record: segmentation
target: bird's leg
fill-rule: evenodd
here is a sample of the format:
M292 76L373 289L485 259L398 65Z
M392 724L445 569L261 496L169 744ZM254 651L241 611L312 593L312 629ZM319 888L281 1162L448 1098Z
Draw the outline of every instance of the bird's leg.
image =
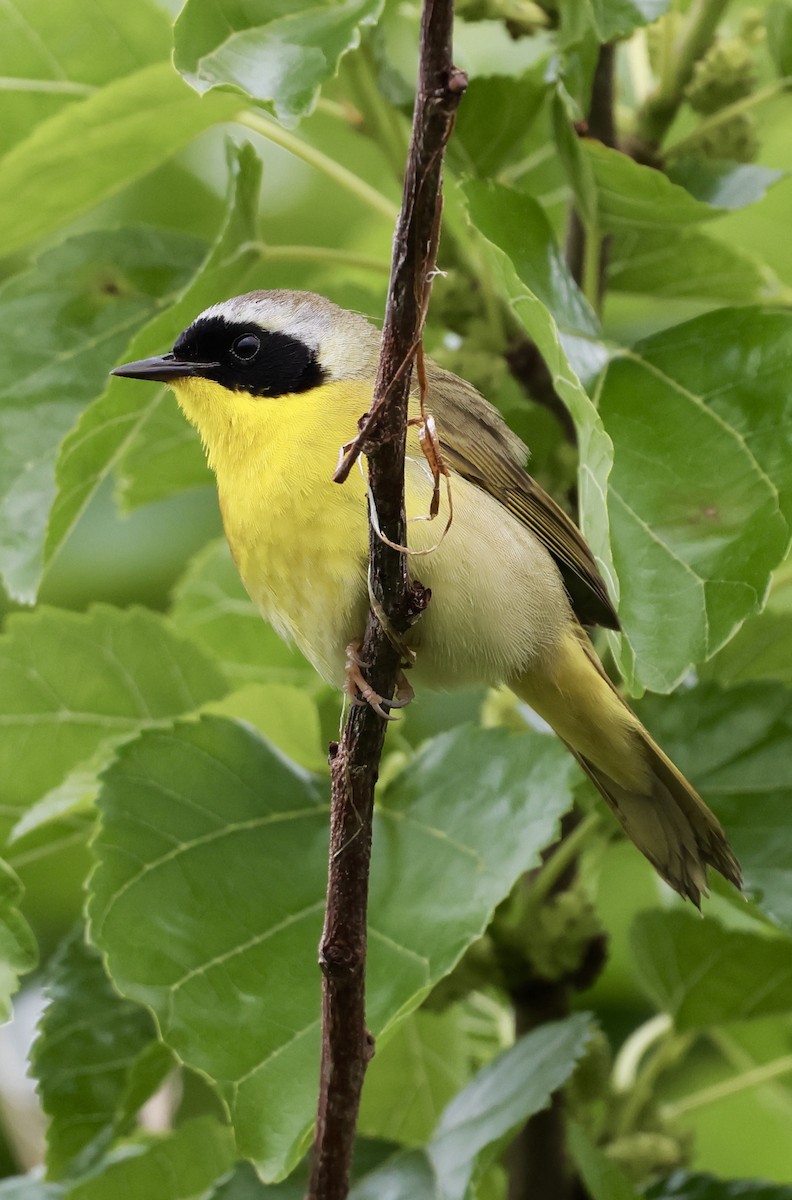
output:
M408 420L408 427L418 427L419 445L430 469L433 480L433 489L428 516L415 519L434 520L439 513L441 490L441 479L445 478L449 497L449 506L451 506L450 473L444 461L436 428L434 417L425 412L422 405L421 416Z
M395 708L403 708L413 699L414 691L401 671L398 679L396 696L393 700L382 696L374 690L364 677L361 669L369 665L360 658L359 652L362 644L360 640L355 640L346 647L346 656L344 691L351 704L359 706L368 703L383 720L393 721L399 718L384 710Z

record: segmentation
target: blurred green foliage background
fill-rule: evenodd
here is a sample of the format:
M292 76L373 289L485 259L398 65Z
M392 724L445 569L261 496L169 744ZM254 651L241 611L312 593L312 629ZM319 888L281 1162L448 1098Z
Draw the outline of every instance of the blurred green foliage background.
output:
M526 1068L512 1056L514 991L503 946L540 974L607 932L607 962L572 1007L596 1014L594 1040L572 1013L554 1044L533 1047L538 1103L569 1078L575 1159L594 1200L643 1195L787 1199L792 1169L792 575L788 555L792 494L791 6L787 3L468 0L458 6L454 59L471 78L448 159L446 221L427 337L428 351L481 388L532 448L531 472L574 511L620 598L626 636L599 645L642 702L641 715L721 815L746 869L747 904L716 882L703 925L682 907L597 808L561 750L500 694L421 695L388 740L371 920L388 933L372 953L370 1004L383 1037L363 1098L360 1196L383 1194L385 1169L397 1196L434 1196L426 1174L448 1168L454 1096L481 1130L491 1126L477 1071L496 1068L503 1095ZM301 1183L264 1185L237 1158L251 1158L268 1181L290 1171L304 1150L316 1075L314 946L321 917L326 832L324 746L338 728L339 700L252 612L225 553L215 495L197 440L162 389L154 401L106 374L116 362L163 350L204 305L252 287L310 288L378 320L383 310L416 61L418 4L353 0L313 8L296 0L189 0L183 10L151 0L22 0L0 14L0 567L3 580L0 695L0 809L8 839L0 919L4 1003L37 956L52 991L33 1066L50 1123L47 1184L23 1173L34 1161L4 1098L6 1197L192 1196L301 1195ZM194 857L192 803L200 796L216 822L256 819L244 799L198 770L207 756L271 785L286 837L237 847L229 831L212 859ZM585 817L577 883L520 924L531 936L509 943L520 875L536 868L574 794ZM434 847L400 833L406 812L483 853L490 867L480 894L451 857L438 880ZM603 46L610 46L619 152L583 133ZM160 861L140 828L191 847L183 880L151 874L151 891L131 893L125 863ZM495 1151L533 1108L484 1136L458 1195L504 1196ZM183 1064L163 1132L141 1139L135 1114L177 1062ZM239 945L310 908L309 924L288 945L249 960ZM593 256L577 273L565 261L573 207ZM304 1050L283 1059L278 1025L307 1033ZM556 396L524 365L526 346L538 347ZM233 956L239 973L211 975L204 956ZM484 803L486 761L499 763L499 785ZM174 1002L182 974L207 986ZM311 837L283 814L310 809ZM262 1082L245 1056L255 1052L274 1072ZM729 1179L767 1180L739 1193ZM705 1185L677 1168L719 1177Z

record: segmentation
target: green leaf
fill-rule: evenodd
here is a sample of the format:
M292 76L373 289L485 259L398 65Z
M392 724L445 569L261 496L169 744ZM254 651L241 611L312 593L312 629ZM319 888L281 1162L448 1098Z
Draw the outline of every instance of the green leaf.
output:
M504 1138L534 1114L547 1106L553 1093L568 1080L590 1037L590 1019L587 1013L579 1013L565 1020L546 1023L524 1036L481 1071L450 1103L443 1114L427 1151L435 1171L443 1200L464 1200L478 1157L483 1150Z
M55 494L55 461L59 444L87 403L104 389L108 364L122 352L133 333L161 307L169 304L197 265L203 251L202 243L177 233L143 228L82 234L45 253L33 269L9 280L0 290L0 572L9 595L20 601L32 603L41 577L47 516ZM30 337L35 338L35 353L31 353Z
M771 270L757 258L706 234L696 227L675 230L623 229L611 240L607 271L608 284L611 289L669 299L692 297L744 304L786 296L786 290Z
M765 18L767 34L767 47L779 74L784 79L792 74L792 3L788 0L775 0L767 8Z
M151 732L122 749L117 763L106 773L100 804L104 826L95 844L98 861L89 902L92 938L107 956L111 976L122 993L152 1006L164 1040L186 1063L212 1078L229 1106L241 1154L255 1159L266 1179L285 1175L299 1158L314 1115L319 1044L319 975L314 961L324 906L328 812L324 788L273 752L252 730L207 716L198 724ZM538 863L541 850L555 835L559 816L570 803L573 765L556 741L541 736L463 729L427 744L386 790L376 813L370 902L367 1020L376 1037L413 1009L486 927L494 909L522 873ZM261 1111L278 1113L277 1121L262 1123Z
M774 574L763 611L748 619L733 638L707 663L698 668L698 678L712 680L728 686L753 680L778 681L792 684L792 585L792 560L787 558Z
M792 945L788 939L726 929L713 919L702 919L681 911L639 913L631 929L631 944L641 986L659 1008L670 1015L679 1030L695 1029L787 1011L792 1007Z
M462 1026L460 1009L452 1007L441 1014L419 1010L398 1025L392 1037L379 1046L366 1072L358 1128L366 1136L387 1138L402 1145L412 1147L424 1145L437 1124L441 1111L468 1079L468 1045Z
M136 0L136 4L120 6L113 0L94 0L90 5L60 4L47 0L25 0L6 15L0 47L0 75L5 85L0 96L0 154L30 131L37 124L104 84L167 57L170 46L169 22L163 10L150 0Z
M449 155L464 162L465 169L485 178L491 178L508 163L513 160L538 114L548 93L548 84L543 80L544 64L520 77L496 76L474 78L470 80L455 123L454 133L449 145Z
M598 223L604 231L617 231L623 229L644 229L655 232L660 229L682 227L710 219L717 215L715 196L706 203L696 198L684 187L672 181L662 172L639 163L620 151L612 149L593 139L580 139L581 153L589 165L596 183ZM717 207L731 207L721 202Z
M61 1185L49 1183L45 1183L37 1170L28 1175L8 1178L0 1182L0 1200L61 1200L65 1193Z
M211 1200L304 1200L307 1191L310 1171L310 1155L307 1155L287 1179L278 1184L271 1185L262 1183L251 1164L247 1162L239 1163L230 1177L221 1183L211 1196ZM393 1158L398 1149L391 1144L359 1137L356 1140L352 1171L352 1184L377 1171L383 1162Z
M781 1184L752 1180L723 1180L710 1175L677 1172L669 1179L653 1185L646 1194L647 1200L792 1200L792 1187Z
M650 696L639 705L640 715L674 761L691 779L722 820L744 872L746 890L771 919L792 933L792 838L789 821L789 796L792 789L792 756L788 753L792 731L792 706L787 689L775 684L749 684L723 691L711 683L680 693L668 700Z
M166 388L149 385L144 392L139 383L113 378L103 395L90 406L62 445L56 469L58 492L50 520L46 552L49 559L56 554L101 482L136 444L167 395L170 403L176 405ZM230 194L223 224L209 253L174 306L147 323L124 352L128 361L161 352L203 309L220 297L244 290L245 271L257 261L256 251L245 247L255 237L261 164L249 145L237 150L232 160ZM156 460L177 491L183 485L167 453Z
M155 387L157 402L148 412L145 422L130 440L115 466L115 498L122 513L129 513L140 507L166 499L176 494L204 487L214 487L214 479L194 428L187 422L168 391Z
M370 950L370 964L379 966L384 978L396 971L415 976L424 972L426 991L452 969L474 937L483 933L494 908L526 869L525 862L537 863L539 850L555 838L556 819L568 809L576 771L557 742L542 735L513 735L502 729L478 730L464 725L425 744L379 799L378 815L384 829L376 821L370 904L375 935ZM426 963L421 969L409 957L389 962L388 941L409 946L414 941ZM389 1005L385 997L368 996L372 1020L382 1004L381 1029L390 1024L383 1014ZM426 895L425 880L433 877L431 897Z
M240 1161L228 1178L220 1181L219 1185L211 1194L211 1200L275 1200L276 1195L280 1200L303 1200L305 1192L305 1180L296 1181L297 1171L284 1184L271 1187L263 1184L250 1163ZM297 1186L291 1186L294 1179Z
M112 1140L132 1132L137 1111L159 1085L172 1064L170 1053L157 1041L154 1024L147 1010L120 997L108 979L98 953L86 945L81 926L64 944L50 969L46 992L48 1004L40 1023L31 1059L43 1108L49 1119L47 1135L47 1166L50 1179L81 1173L93 1166Z
M40 799L24 810L11 831L8 839L9 845L13 845L30 834L66 817L90 811L99 793L101 772L111 763L118 745L126 739L126 734L106 738L100 743L93 754L70 771L59 784L45 793Z
M221 94L199 100L174 73L169 63L159 63L110 84L45 121L0 159L0 244L5 255L58 228L152 170L206 128L218 122L231 119L239 109L239 99Z
M724 211L739 209L757 202L763 198L770 187L784 177L785 172L764 167L759 165L722 162L691 156L675 160L668 170L668 177L702 203Z
M591 1200L641 1200L639 1194L616 1162L611 1159L597 1146L583 1126L574 1120L569 1120L566 1127L567 1143L577 1168Z
M581 524L613 598L617 600L619 589L611 558L606 501L607 478L612 464L612 445L596 409L580 381L594 379L608 357L604 346L591 338L561 332L552 313L535 292L533 265L528 256L520 253L522 221L507 187L476 188L467 230L459 206L466 189L448 188L446 192L446 212L458 235L471 238L480 251L495 285L511 306L517 319L537 346L552 376L556 389L572 415L577 431L579 458L578 484ZM518 267L512 262L511 253L516 256Z
M734 638L725 645L713 659L699 669L699 678L714 680L726 686L754 680L778 680L792 686L792 614L765 610L745 622Z
M254 99L271 104L278 119L292 125L313 110L324 82L335 75L341 58L360 44L361 28L375 24L382 11L383 0L342 0L306 9L303 0L278 0L266 9L267 21L261 21L265 11L233 4L226 0L189 0L175 24L175 65L198 92L225 86L236 88Z
M440 1200L438 1185L430 1162L423 1151L412 1151L396 1155L353 1186L349 1195L349 1200Z
M618 38L626 37L639 27L654 22L670 7L670 0L559 0L558 8L560 13L562 45L567 46L577 42L591 33L601 42L608 42Z
M307 1172L299 1168L281 1184L267 1185L263 1183L250 1163L242 1162L237 1165L229 1178L220 1182L219 1186L211 1193L211 1200L304 1200L308 1179Z
M193 644L173 632L166 618L151 612L98 606L84 615L49 609L11 616L0 642L0 777L3 781L3 832L8 829L15 813L55 787L69 771L92 755L100 745L134 735L142 728L192 711L227 691L227 685L214 664Z
M516 273L524 281L530 280L531 290L552 315L561 331L593 336L598 332L597 318L576 283L563 256L557 247L551 227L540 205L531 197L494 183L471 180L463 188L472 221L480 227L489 223L496 214L500 224L499 246L509 258Z
M787 404L788 379L792 368L792 317L788 313L725 308L653 336L609 364L601 389L599 411L617 452L607 491L614 561L621 584L620 616L625 632L621 647L621 666L629 684L670 691L693 665L712 656L760 604L772 571L786 554L792 517L792 417Z
M200 1117L183 1124L172 1133L156 1138L141 1139L121 1146L100 1163L93 1174L79 1180L65 1191L63 1200L115 1200L120 1196L128 1200L192 1200L205 1195L213 1183L230 1168L234 1158L232 1133L228 1127L220 1125L214 1118Z
M586 226L593 228L598 224L598 198L597 185L591 161L583 150L583 141L577 134L577 123L583 115L562 82L558 82L551 106L552 129L558 156L574 196L575 204L578 214Z
M303 687L317 682L316 673L295 648L288 646L261 617L242 586L225 539L219 539L205 547L192 561L175 589L171 615L175 626L220 662L228 678L238 687L254 681L292 683Z
M7 864L0 859L0 1023L4 1023L11 1018L11 998L18 989L20 976L34 969L38 961L38 950L35 936L18 908L23 892L23 887L15 874Z
M317 773L327 771L327 752L323 749L319 714L315 700L301 688L279 683L251 683L219 700L204 706L204 712L247 721L282 752L300 766Z

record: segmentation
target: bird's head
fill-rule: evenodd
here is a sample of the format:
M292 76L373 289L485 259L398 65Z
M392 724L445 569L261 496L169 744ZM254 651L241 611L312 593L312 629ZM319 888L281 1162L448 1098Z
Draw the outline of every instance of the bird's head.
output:
M178 336L170 353L117 366L111 374L163 383L172 386L187 417L200 426L209 409L226 408L230 416L236 404L309 392L326 383L374 377L380 334L362 317L343 309L314 293L275 290L253 292L218 303L205 310Z

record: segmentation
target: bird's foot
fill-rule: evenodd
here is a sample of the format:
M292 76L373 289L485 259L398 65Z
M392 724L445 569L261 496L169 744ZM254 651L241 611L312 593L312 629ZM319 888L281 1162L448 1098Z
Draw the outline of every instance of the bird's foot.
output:
M346 648L346 656L344 691L351 704L358 706L368 704L384 720L391 721L399 719L387 710L406 707L414 697L414 691L402 671L398 677L396 695L393 699L384 698L368 683L361 670L369 665L360 658L360 641L353 641Z

